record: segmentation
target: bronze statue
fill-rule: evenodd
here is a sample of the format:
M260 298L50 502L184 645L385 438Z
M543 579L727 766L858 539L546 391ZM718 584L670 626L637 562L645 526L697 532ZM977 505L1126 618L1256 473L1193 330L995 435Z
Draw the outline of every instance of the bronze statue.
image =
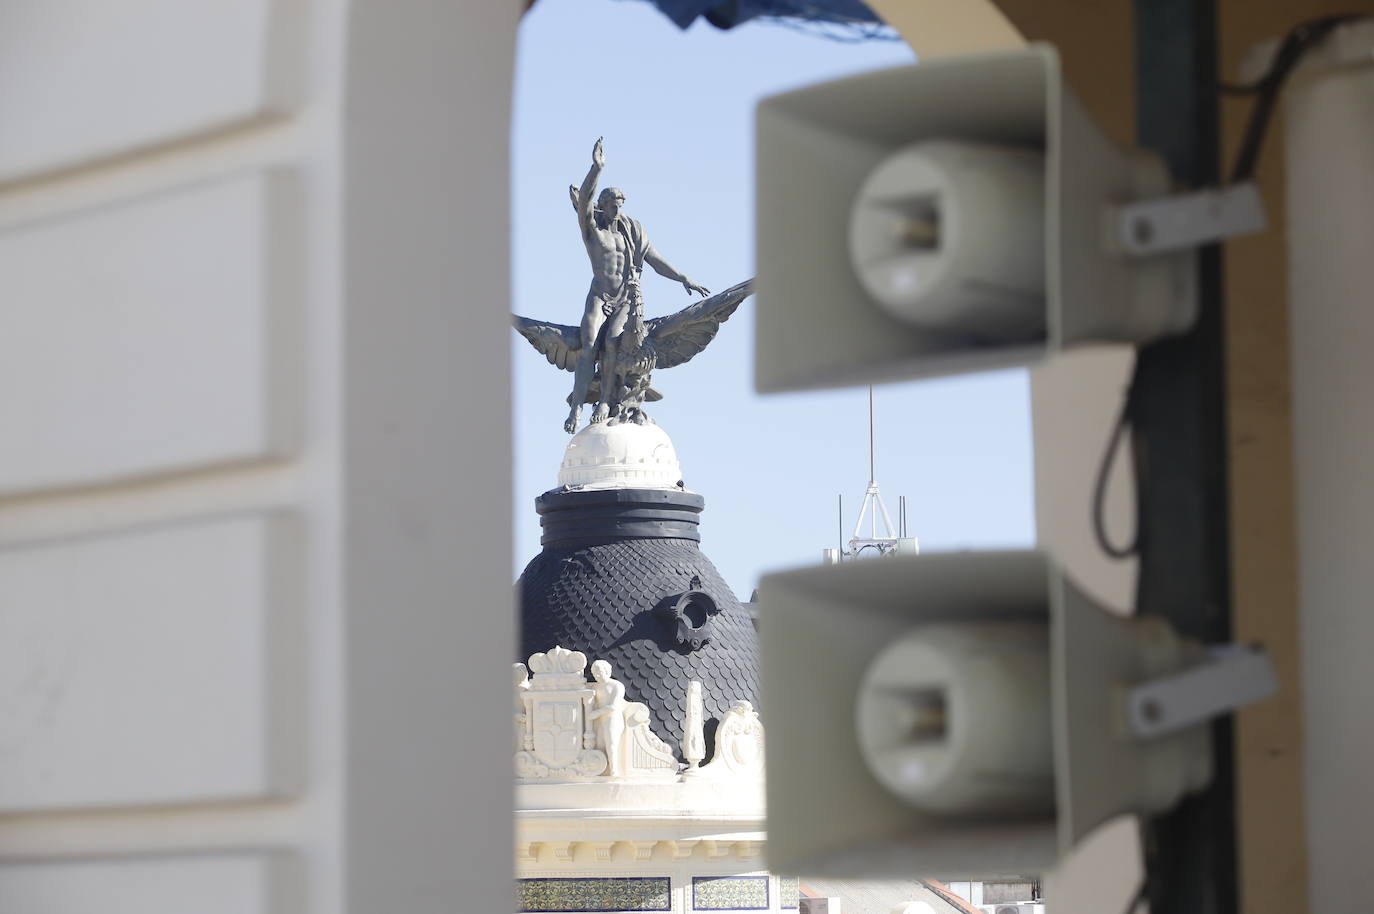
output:
M552 364L575 373L574 387L567 400L571 410L563 426L570 435L576 432L583 403L596 403L590 422L647 422L641 404L662 398L650 385L651 370L681 365L700 352L753 288L749 280L670 315L645 321L639 281L645 262L664 277L681 282L688 293L710 294L667 262L651 245L641 225L621 211L626 195L616 187L603 188L592 207L593 192L605 161L601 138L594 145L592 165L581 186L569 187L593 273L580 327L544 323L515 315L514 326Z

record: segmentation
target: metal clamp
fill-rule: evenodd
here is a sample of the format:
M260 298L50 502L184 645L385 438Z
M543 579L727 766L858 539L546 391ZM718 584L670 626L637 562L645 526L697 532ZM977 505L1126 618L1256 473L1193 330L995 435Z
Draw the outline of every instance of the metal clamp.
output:
M1140 738L1154 738L1195 725L1272 696L1278 690L1278 679L1269 655L1263 649L1246 645L1226 645L1210 649L1208 659L1200 664L1175 674L1146 682L1130 690L1126 700L1131 731Z
M1263 230L1267 223L1258 187L1251 181L1218 189L1202 191L1130 203L1111 209L1109 219L1114 245L1125 253L1135 256L1150 256L1199 246Z

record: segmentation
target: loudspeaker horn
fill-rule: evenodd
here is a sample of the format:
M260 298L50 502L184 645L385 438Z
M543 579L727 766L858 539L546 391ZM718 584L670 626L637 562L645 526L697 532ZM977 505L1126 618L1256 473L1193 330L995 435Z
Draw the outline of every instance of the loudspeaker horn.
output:
M1136 257L1121 251L1107 223L1111 207L1164 195L1170 188L1166 169L1154 155L1118 147L1098 128L1063 83L1058 55L1050 45L947 59L843 79L764 99L757 110L757 203L756 385L769 392L949 374L1031 363L1062 347L1089 342L1142 342L1188 329L1197 310L1192 252Z
M1127 690L1188 666L1201 651L1156 617L1119 617L1094 604L1040 551L1010 551L892 557L781 573L765 578L758 589L763 667L762 701L768 717L769 866L773 871L818 876L977 878L998 874L1043 872L1088 832L1120 813L1157 813L1207 784L1211 775L1210 730L1202 724L1152 739L1141 739L1127 726Z

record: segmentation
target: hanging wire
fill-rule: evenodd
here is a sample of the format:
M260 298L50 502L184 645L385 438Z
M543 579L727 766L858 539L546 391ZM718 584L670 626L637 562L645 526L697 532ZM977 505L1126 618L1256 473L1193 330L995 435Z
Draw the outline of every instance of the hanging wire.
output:
M1105 513L1106 490L1110 475L1130 424L1130 409L1133 387L1123 397L1117 418L1098 467L1093 493L1091 510L1094 534L1099 546L1106 555L1114 559L1125 559L1137 553L1139 544L1139 525L1129 543L1123 546L1113 543L1106 528Z
M1281 41L1268 70L1257 80L1247 85L1220 83L1217 88L1223 93L1237 95L1255 95L1256 99L1230 177L1231 184L1246 181L1253 177L1267 130L1284 84L1303 57L1341 24L1364 17L1352 14L1344 14L1305 21L1292 28Z
M1250 181L1254 176L1269 124L1286 80L1305 55L1342 24L1366 17L1355 14L1341 14L1304 21L1290 29L1280 42L1270 66L1262 76L1248 84L1218 83L1217 90L1225 94L1256 96L1229 179L1232 184ZM1124 545L1115 544L1106 530L1105 515L1106 490L1111 471L1130 424L1133 387L1123 399L1120 411L1099 464L1093 492L1092 519L1094 534L1099 546L1105 554L1114 559L1128 558L1139 551L1139 523L1129 543Z
M1128 899L1126 906L1123 910L1123 914L1134 914L1140 904L1146 900L1148 892L1148 880L1143 877L1137 889Z

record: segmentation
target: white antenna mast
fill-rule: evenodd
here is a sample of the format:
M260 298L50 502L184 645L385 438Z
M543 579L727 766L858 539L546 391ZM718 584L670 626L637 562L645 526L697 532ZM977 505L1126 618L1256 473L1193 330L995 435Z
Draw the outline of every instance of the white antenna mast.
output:
M869 549L880 555L898 551L917 552L915 539L906 538L905 521L905 500L903 499L902 523L900 528L894 526L881 495L876 476L874 387L869 386L869 480L859 514L845 554L845 558L856 558ZM865 520L868 521L868 536L863 536Z
M856 523L846 550L843 541L843 497L838 498L841 543L839 548L827 548L823 550L824 560L828 565L856 559L866 554L877 556L892 554L915 554L919 551L917 540L908 536L906 502L904 495L900 500L898 524L895 528L882 498L876 476L875 420L874 390L869 386L869 480ZM865 520L868 524L868 535L864 537Z

